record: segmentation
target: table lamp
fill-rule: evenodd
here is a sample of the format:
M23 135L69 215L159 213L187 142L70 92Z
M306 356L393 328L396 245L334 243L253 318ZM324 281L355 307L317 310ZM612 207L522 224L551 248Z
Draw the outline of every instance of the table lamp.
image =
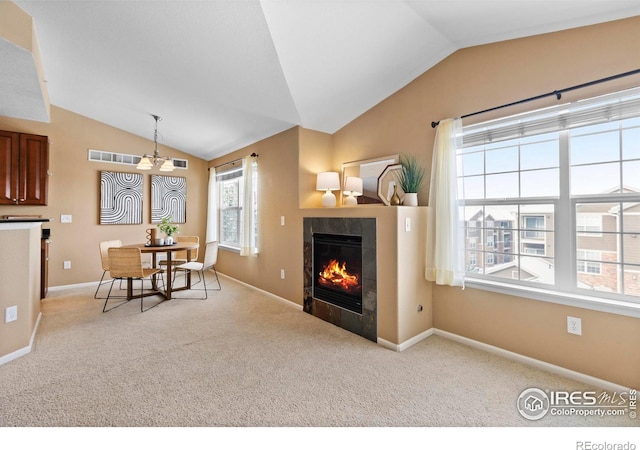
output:
M325 191L325 193L322 197L322 207L336 207L336 196L330 191L336 190L340 190L340 185L339 174L336 172L322 172L317 174L317 180L316 189L319 190Z
M345 183L345 187L343 193L347 196L344 201L344 206L353 206L357 205L357 201L356 196L359 196L363 194L363 182L362 178L356 177L346 177Z

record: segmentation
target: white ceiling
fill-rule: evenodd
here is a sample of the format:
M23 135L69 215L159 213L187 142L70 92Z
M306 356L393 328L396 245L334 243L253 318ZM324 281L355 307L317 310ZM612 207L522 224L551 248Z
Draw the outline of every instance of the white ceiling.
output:
M458 49L471 46L640 15L639 0L242 0L162 1L27 1L14 2L34 18L51 104L147 138L153 139L153 114L161 115L159 142L207 160L226 154L296 125L329 133L336 131ZM0 70L0 84L15 83L15 76L11 80ZM149 149L108 149L128 153L144 152ZM20 111L26 107L18 102L11 106Z

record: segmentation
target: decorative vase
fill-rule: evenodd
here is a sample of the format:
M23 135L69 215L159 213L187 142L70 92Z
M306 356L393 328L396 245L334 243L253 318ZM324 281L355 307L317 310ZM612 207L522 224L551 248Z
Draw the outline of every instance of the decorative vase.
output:
M400 198L397 192L397 185L394 185L393 188L393 193L390 199L390 205L395 205L393 206L400 205Z
M418 206L418 202L417 193L405 193L403 204L406 206Z
M165 239L165 244L168 245L172 245L174 242L174 240L172 236L167 236L166 241Z

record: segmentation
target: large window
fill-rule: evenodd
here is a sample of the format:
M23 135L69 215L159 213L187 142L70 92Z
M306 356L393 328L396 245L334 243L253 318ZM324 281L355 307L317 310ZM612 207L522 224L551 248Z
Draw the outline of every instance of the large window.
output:
M253 252L257 252L257 172L255 161L251 171L252 183L247 183L244 167L236 167L216 174L217 192L219 243L221 247L239 251L244 247L252 248ZM252 187L248 196L245 191L248 185ZM245 208L249 209L250 215L245 214ZM249 227L249 233L244 232L245 227Z
M239 249L240 245L242 210L243 189L242 168L218 174L219 214L220 245L232 248Z
M584 101L574 105L552 108L485 123L464 127L463 148L458 152L459 174L459 191L464 200L467 278L513 284L521 288L534 287L565 293L579 293L631 302L640 302L640 90Z

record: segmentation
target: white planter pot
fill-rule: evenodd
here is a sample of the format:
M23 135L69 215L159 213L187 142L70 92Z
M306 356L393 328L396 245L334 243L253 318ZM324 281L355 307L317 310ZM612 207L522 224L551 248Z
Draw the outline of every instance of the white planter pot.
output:
M165 244L168 245L172 245L174 242L174 238L172 236L168 236L165 240Z
M403 205L408 206L418 206L418 200L417 193L405 193L404 196Z

